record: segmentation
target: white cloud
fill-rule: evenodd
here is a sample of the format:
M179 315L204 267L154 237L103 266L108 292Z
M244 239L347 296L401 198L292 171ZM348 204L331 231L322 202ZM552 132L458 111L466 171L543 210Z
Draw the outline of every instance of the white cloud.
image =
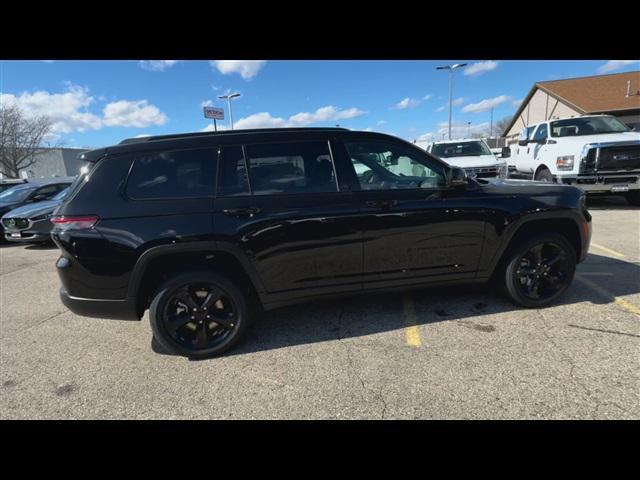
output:
M457 98L452 101L452 105L455 107L460 106L467 99L464 97L461 97ZM437 112L441 112L448 108L449 106L449 102L446 103L446 104L440 107L435 110Z
M606 73L621 69L628 65L637 64L640 68L640 60L610 60L598 68L598 73Z
M433 132L429 132L422 134L415 139L419 142L429 142L434 141L436 134Z
M24 92L19 95L0 93L1 104L17 104L28 116L47 115L52 121L52 133L69 133L75 131L81 132L100 129L102 125L101 119L88 111L88 107L96 100L89 94L88 89L68 83L65 91L61 93L50 93L46 91Z
M139 62L139 66L144 69L154 71L163 71L174 66L178 61L176 60L143 60Z
M421 99L424 101L431 99L433 96L432 94L428 94L426 95Z
M243 79L247 80L255 76L266 63L266 60L215 60L210 62L213 67L217 69L221 73L226 75L229 74L236 73L240 74Z
M462 108L462 111L466 113L479 113L487 111L509 100L510 97L503 95L495 97L481 100L480 102L474 103L469 104Z
M204 128L199 131L204 132L216 131L216 126L212 123L210 123ZM217 131L221 131L226 130L229 128L225 125L217 125Z
M238 129L267 128L299 127L303 127L320 122L332 122L338 120L354 118L367 113L357 108L352 108L341 110L333 106L326 106L317 109L315 112L301 112L291 116L287 119L280 117L274 117L268 112L260 112L241 119L234 123L234 127Z
M380 120L375 124L379 125L383 125L387 123L387 121L385 120Z
M519 98L521 99L516 99L511 101L511 105L514 107L519 107L522 102L525 99L523 98Z
M147 100L142 100L132 101L122 100L107 104L103 110L104 116L103 123L107 126L133 127L142 128L152 125L162 125L166 123L167 119L166 115L159 110L158 107L148 103Z
M420 104L420 100L415 99L413 98L407 97L402 100L396 104L395 104L393 108L398 109L402 109L413 108Z
M466 67L464 71L464 75L469 76L476 76L493 70L497 68L499 62L493 61L485 61L483 62L478 62Z
M475 135L488 135L490 131L490 122L485 122L477 124L472 124L469 126L466 122L454 121L452 124L452 139L459 139L466 138L469 136L473 137ZM436 140L442 140L444 134L444 139L448 139L448 122L439 122L438 127L437 136ZM494 134L496 129L494 124ZM469 130L469 135L466 134Z
M209 107L213 105L213 101L211 100L206 100L202 102L201 103L201 108L205 107Z

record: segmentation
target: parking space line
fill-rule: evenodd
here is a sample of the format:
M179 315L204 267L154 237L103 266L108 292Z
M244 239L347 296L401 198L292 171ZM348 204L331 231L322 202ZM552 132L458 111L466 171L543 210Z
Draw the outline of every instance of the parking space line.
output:
M618 297L611 292L601 287L592 281L585 278L580 275L576 275L576 279L578 280L603 296L613 300L615 304L624 310L635 315L640 316L640 308L634 304L623 299Z
M422 341L419 330L417 326L417 319L413 302L412 297L408 293L404 295L403 302L403 307L407 326L405 329L406 344L412 347L418 347L422 345Z
M591 242L590 245L595 248L601 250L614 256L620 258L625 258L625 255L616 251L600 245L593 242Z

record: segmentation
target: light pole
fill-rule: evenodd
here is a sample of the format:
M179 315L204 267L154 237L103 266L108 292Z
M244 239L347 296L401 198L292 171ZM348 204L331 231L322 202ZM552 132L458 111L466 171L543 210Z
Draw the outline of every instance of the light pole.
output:
M494 107L491 108L490 126L490 138L494 137L493 136L493 113Z
M471 122L469 121L470 122L466 122L468 123L467 138L470 138L470 130Z
M238 97L241 95L238 93L232 93L234 94L222 95L217 98L222 100L226 99L228 103L229 116L230 120L231 130L233 130L234 129L231 104L231 99L234 98Z
M452 113L452 80L453 70L463 67L467 65L466 63L454 64L436 67L437 70L449 70L449 117L448 130L449 140L451 140Z

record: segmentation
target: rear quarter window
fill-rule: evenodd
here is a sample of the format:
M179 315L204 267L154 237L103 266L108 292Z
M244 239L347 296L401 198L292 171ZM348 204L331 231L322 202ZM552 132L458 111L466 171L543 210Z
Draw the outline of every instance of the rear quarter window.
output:
M213 196L214 192L217 152L214 148L153 152L135 155L131 171L127 180L126 193L129 198L142 200L153 199L180 198L192 198Z

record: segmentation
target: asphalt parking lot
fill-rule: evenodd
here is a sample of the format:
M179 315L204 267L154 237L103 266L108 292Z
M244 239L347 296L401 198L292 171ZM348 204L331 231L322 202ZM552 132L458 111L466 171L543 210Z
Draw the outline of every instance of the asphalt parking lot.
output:
M612 197L589 201L595 227L589 259L578 267L577 279L559 305L540 310L521 310L487 288L461 287L365 297L297 306L270 312L254 324L245 341L227 356L198 362L153 351L149 321L129 322L82 318L67 311L57 298L59 284L54 264L59 252L51 247L0 244L0 418L5 419L432 419L626 419L640 418L640 209L628 207L623 200Z

